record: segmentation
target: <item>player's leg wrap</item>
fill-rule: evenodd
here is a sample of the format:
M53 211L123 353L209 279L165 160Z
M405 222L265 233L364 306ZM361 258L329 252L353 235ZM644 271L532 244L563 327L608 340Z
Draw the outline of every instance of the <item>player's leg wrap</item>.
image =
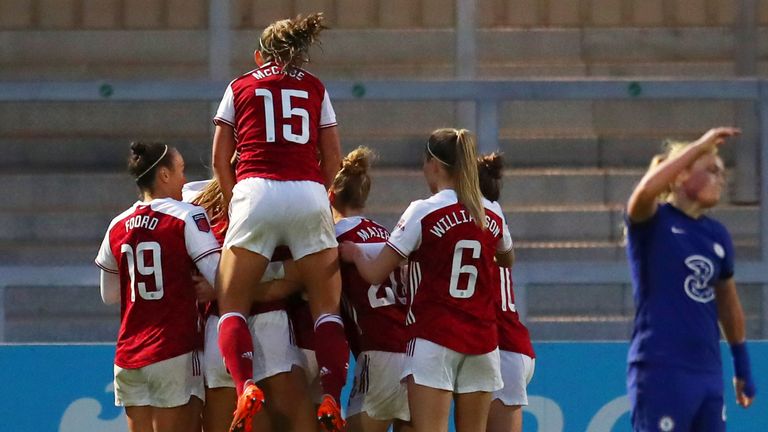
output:
M348 365L349 349L341 316L334 314L323 314L315 321L315 347L316 357L320 371L320 379L324 393L332 395L339 404L341 392L346 380Z
M236 313L226 313L220 317L218 324L219 333L218 342L226 366L235 383L238 397L242 394L246 381L253 379L253 343L246 319L242 314Z

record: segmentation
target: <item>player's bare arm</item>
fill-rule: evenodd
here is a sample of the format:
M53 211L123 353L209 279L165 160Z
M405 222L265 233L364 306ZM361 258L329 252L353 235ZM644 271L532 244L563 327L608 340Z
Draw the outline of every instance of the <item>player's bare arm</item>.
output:
M642 222L649 219L655 214L657 206L657 198L673 183L680 173L692 164L701 156L711 151L716 147L722 145L726 138L740 134L740 129L725 127L718 127L710 130L676 157L663 161L657 166L648 171L633 191L627 203L627 214L632 222Z
M221 123L216 125L214 135L212 155L212 160L214 175L220 185L226 204L230 202L232 195L232 190L236 182L235 175L232 166L231 161L234 154L236 145L234 128L229 125Z

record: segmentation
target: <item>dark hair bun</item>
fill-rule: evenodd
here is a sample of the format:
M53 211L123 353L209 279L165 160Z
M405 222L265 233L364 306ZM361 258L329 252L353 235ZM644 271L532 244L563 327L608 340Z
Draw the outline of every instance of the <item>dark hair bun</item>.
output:
M502 177L504 164L502 155L496 151L492 153L478 157L478 168L490 177L496 180L500 180Z
M132 155L133 156L137 158L142 156L146 154L147 148L146 144L142 142L132 142L130 146L130 148Z

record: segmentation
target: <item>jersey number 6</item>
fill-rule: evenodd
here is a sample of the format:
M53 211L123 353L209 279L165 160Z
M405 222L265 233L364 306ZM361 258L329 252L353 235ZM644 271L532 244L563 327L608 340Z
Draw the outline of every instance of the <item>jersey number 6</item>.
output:
M452 297L462 299L471 297L474 293L478 274L478 270L474 265L468 264L462 265L462 260L465 249L471 249L471 258L476 259L480 258L481 252L481 243L475 240L461 240L456 243L453 255L452 267L449 292ZM468 274L466 288L459 288L459 280L462 273Z
M163 288L163 279L161 255L161 247L158 242L141 242L136 245L135 255L133 248L128 244L121 245L121 251L126 257L130 279L131 301L135 303L135 292L137 288L140 296L140 297L146 300L158 300L162 298L164 293ZM149 291L145 282L136 282L136 271L143 276L147 276L154 275L155 290ZM153 265L147 266L144 259L145 251L151 252Z

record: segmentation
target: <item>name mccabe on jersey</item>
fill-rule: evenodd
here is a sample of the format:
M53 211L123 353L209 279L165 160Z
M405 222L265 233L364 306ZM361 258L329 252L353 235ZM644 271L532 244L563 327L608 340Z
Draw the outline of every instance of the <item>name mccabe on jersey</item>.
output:
M464 210L460 210L457 212L455 211L448 214L439 219L429 230L432 234L439 238L441 237L452 228L458 225L469 222L474 223L473 217ZM487 226L494 236L498 236L500 231L498 223L489 216L485 215Z
M252 73L252 76L257 79L261 79L272 76L278 75L281 73L285 74L297 80L301 80L305 77L305 72L301 70L294 68L283 68L276 65L271 66L259 69Z

